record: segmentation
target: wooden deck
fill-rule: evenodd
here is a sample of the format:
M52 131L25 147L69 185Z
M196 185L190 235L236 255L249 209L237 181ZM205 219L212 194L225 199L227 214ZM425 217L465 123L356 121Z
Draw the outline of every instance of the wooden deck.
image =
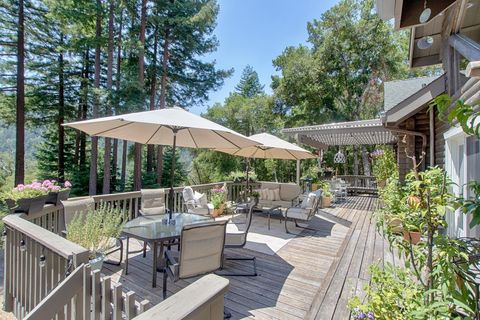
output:
M225 297L225 306L232 314L232 319L254 318L259 319L349 319L347 303L352 294L359 291L369 279L367 268L375 261L393 260L393 256L388 251L383 238L376 233L375 226L371 219L371 212L376 207L377 198L365 196L348 197L346 202L334 208L323 210L309 225L318 231L296 229L291 225L292 231L297 231L299 235L290 240L272 255L246 249L227 250L226 254L232 256L256 256L259 275L255 277L229 277L230 287ZM145 259L140 254L129 259L129 274L125 276L122 267L106 265L102 271L112 276L112 282L122 282L125 289L134 291L139 295L155 304L162 300L161 273L157 288L151 288L151 274L152 256L148 254ZM238 273L252 271L250 262L238 262L228 261L225 266L227 271ZM173 283L169 280L168 288L170 296L197 279L190 279ZM253 219L264 219L259 216Z

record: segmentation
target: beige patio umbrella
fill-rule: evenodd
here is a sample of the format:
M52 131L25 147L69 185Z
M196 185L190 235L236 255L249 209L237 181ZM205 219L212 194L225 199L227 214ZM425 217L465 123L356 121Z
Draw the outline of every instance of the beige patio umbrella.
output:
M240 148L218 148L214 150L248 158L280 159L291 160L298 160L314 158L317 157L310 152L294 144L267 133L262 133L249 136L249 139L256 141L257 145L252 145Z
M256 141L256 145L247 146L242 148L220 148L215 150L247 158L247 189L248 187L248 159L252 158L275 159L298 160L315 158L316 156L310 152L294 144L267 133L261 133L249 136L249 139Z
M227 148L242 149L258 143L232 130L178 107L163 109L112 116L64 124L66 126L80 130L92 136L106 137L127 140L144 144L169 145L173 147L173 158L171 171L170 202L170 216L173 208L173 180L175 168L175 154L176 146L194 148L222 149Z

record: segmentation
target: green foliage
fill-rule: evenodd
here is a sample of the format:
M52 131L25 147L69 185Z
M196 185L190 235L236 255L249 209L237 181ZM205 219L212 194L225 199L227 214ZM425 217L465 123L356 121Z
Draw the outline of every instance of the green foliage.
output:
M248 98L252 98L256 96L264 94L264 86L260 84L257 72L250 66L248 64L243 70L241 78L239 82L235 87L236 92L243 97Z
M377 182L385 182L389 179L398 179L399 175L399 172L395 153L394 152L391 147L384 147L380 149L384 153L373 159L373 166L372 168L373 174L376 178Z
M458 99L452 107L452 98L447 94L442 94L434 99L431 107L437 107L440 119L449 121L452 125L456 120L461 125L464 132L480 139L480 112L475 110L478 105L469 105ZM462 197L458 198L456 205L458 207L466 214L472 214L472 219L469 226L472 228L480 224L480 182L470 182L468 186L474 194L471 199L466 199Z
M111 205L106 203L102 203L95 209L91 209L85 214L76 214L73 219L67 227L67 239L80 245L85 248L90 250L92 258L95 257L95 253L105 253L111 246L111 239L117 238L120 234L123 228L126 218L121 209L115 208Z
M233 181L235 183L245 182L247 179L247 175L245 171L233 171L228 175L226 180L231 181ZM257 180L257 176L255 172L253 171L249 171L248 176L249 183L250 182L254 182Z
M396 267L387 262L383 270L378 265L372 265L369 270L371 277L371 284L365 287L366 295L366 302L362 303L358 297L356 297L349 301L349 306L355 313L364 312L362 313L372 312L377 320L395 320L414 319L414 313L421 307L423 299L424 289L413 280L413 275L406 268Z
M434 99L432 103L431 107L437 107L439 114L440 120L445 120L451 123L457 121L461 125L464 132L470 135L473 135L480 139L480 112L475 110L479 103L472 105L467 104L462 100L456 100L454 105L452 107L452 98L447 94L442 94Z
M215 209L219 209L220 208L222 204L226 203L227 199L227 190L225 186L225 185L221 187L216 187L211 190L211 198L210 200L212 204Z

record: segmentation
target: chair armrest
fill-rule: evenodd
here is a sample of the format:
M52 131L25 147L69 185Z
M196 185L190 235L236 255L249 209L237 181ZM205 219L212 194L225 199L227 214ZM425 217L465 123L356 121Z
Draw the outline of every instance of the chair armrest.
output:
M224 307L223 298L229 287L229 280L225 278L211 274L203 277L176 293L172 296L151 308L142 314L135 317L135 320L167 319L189 319L196 318L200 315L207 319L223 319L223 315Z
M273 212L273 211L278 209L282 207L279 205L275 205L277 206L274 206L268 209L268 212Z

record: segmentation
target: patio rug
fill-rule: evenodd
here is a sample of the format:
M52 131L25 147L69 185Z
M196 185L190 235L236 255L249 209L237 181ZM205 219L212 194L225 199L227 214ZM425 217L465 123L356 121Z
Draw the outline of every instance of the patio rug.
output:
M268 221L266 217L255 214L252 219L252 223L247 238L247 243L244 248L270 255L274 255L292 239L296 236L293 234L287 234L285 231L284 223L278 219L274 218L271 219L271 226L269 231L268 226ZM245 214L236 215L233 221L236 225L231 229L244 230ZM229 215L216 219L231 219L231 215Z

